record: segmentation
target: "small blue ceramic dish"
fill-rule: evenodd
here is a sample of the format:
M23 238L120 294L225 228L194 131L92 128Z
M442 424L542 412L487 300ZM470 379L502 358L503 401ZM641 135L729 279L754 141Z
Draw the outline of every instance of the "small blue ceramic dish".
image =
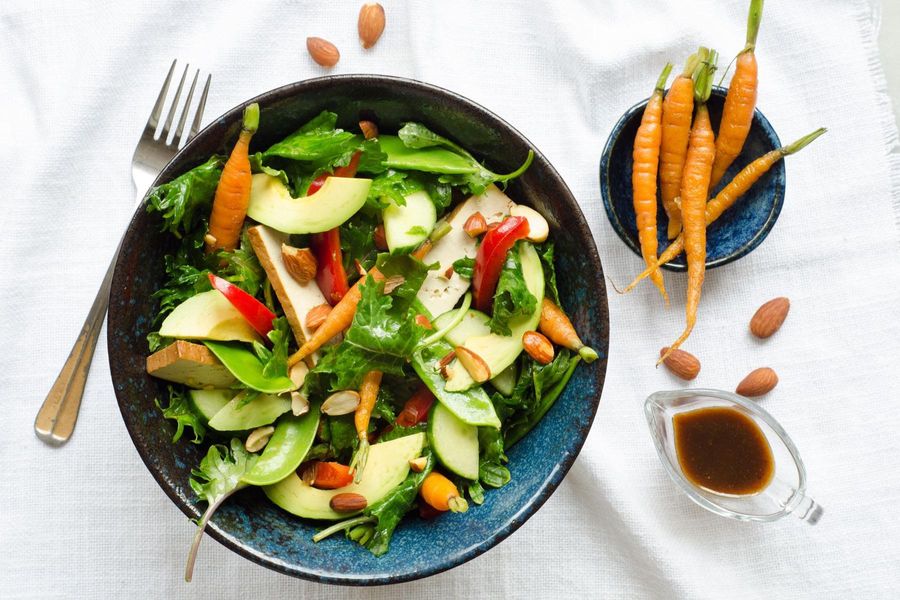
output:
M197 135L162 171L154 185L167 182L186 170L231 147L238 134L243 106L254 101L261 106L260 128L253 140L251 152L268 147L326 108L339 114L341 128L354 128L361 117L376 121L383 131L396 131L404 121L417 121L463 145L492 168L501 172L514 170L532 148L536 151L533 165L507 188L511 197L534 207L547 218L555 245L560 299L585 342L597 350L601 360L579 365L564 392L536 427L507 451L512 479L506 487L486 492L483 505L428 521L411 514L398 526L387 553L379 558L339 535L316 544L310 539L323 524L291 516L267 500L257 488L238 492L217 511L206 531L211 537L242 556L281 573L325 583L352 585L376 585L409 581L447 570L482 554L506 538L532 516L557 488L581 449L597 411L606 371L609 321L603 272L593 237L575 198L554 168L519 132L488 110L452 92L411 80L371 75L341 75L293 83L264 94L230 110ZM198 518L204 508L188 485L191 470L207 450L184 439L172 444L173 424L164 420L153 400L166 394L166 383L148 376L145 370L147 351L146 337L159 304L152 296L165 279L163 256L175 250L173 237L161 232L159 216L138 208L124 237L111 288L108 327L108 342L112 381L125 425L143 461L168 497L190 518ZM186 557L194 527L186 519L182 533ZM216 570L201 548L196 570ZM172 577L180 577L180 566L173 566Z
M784 199L786 174L783 160L775 164L739 201L707 229L707 268L712 268L732 262L744 256L760 245L774 225L780 213ZM641 257L635 222L631 180L633 143L647 99L630 108L615 125L608 139L600 161L600 185L603 202L610 223L619 236L634 253ZM729 169L712 196L750 162L763 154L781 146L778 136L764 115L756 109L750 132L741 153ZM708 104L711 120L716 130L720 121L727 89L714 87ZM668 243L666 236L667 217L660 203L657 215L659 248L663 249ZM662 267L674 271L684 271L686 267L684 256L679 256Z

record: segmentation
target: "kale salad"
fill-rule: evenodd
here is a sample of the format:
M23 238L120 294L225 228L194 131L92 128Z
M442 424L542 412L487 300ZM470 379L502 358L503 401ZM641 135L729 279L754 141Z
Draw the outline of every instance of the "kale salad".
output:
M596 352L583 344L559 303L548 222L537 212L504 194L505 183L526 171L534 157L531 151L519 169L506 175L490 171L461 146L417 123L406 123L395 133L381 133L373 121L359 121L359 132L337 128L338 115L326 110L267 150L249 151L261 115L254 103L245 108L241 131L229 156L216 156L149 192L147 207L177 241L175 252L165 256L165 281L154 297L159 307L148 342L147 373L168 382L168 397L156 401L165 418L174 421L174 443L210 444L204 458L193 470L189 485L208 507L200 520L185 572L188 580L208 518L231 494L255 485L279 508L320 525L315 541L339 533L377 556L387 552L392 534L409 512L422 519L449 518L483 502L486 491L511 481L505 451L530 431L552 406L580 362L597 359Z

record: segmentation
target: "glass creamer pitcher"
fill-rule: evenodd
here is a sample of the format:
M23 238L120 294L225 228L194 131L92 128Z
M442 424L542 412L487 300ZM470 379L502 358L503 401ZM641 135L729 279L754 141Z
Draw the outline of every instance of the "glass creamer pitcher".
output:
M644 405L646 418L659 456L670 477L697 504L719 515L739 520L772 521L788 514L794 514L811 525L817 524L823 513L822 507L806 495L806 473L798 452L788 435L772 416L756 403L734 393L710 389L686 389L657 392L648 397ZM736 495L716 492L692 482L685 474L676 449L673 418L680 413L715 407L723 407L735 410L750 418L764 436L771 450L774 471L767 485L756 493Z

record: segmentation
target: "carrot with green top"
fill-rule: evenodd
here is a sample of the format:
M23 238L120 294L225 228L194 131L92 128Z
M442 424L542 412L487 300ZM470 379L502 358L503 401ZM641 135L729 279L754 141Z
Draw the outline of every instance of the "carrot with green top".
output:
M359 483L366 466L369 447L368 430L371 415L375 405L383 374L380 370L371 370L364 375L360 388L360 402L356 409L354 416L354 421L358 436L358 446L350 463L350 468L354 473L354 482Z
M293 354L288 359L288 368L292 366L315 352L331 339L345 330L351 325L361 298L360 286L371 276L376 282L381 281L385 278L379 270L373 267L366 275L360 278L331 310L323 323L317 328L306 342Z
M767 172L778 162L786 156L796 153L828 130L821 128L788 145L769 152L759 157L749 164L740 172L712 199L707 203L705 216L707 227L714 222L741 197ZM641 281L649 276L653 267L659 267L675 258L684 248L684 235L679 235L666 249L659 257L656 264L649 266L628 285L621 293L626 293L630 291Z
M228 251L234 250L238 245L249 202L252 178L249 160L249 145L252 137L259 127L259 105L254 103L247 106L244 111L242 126L237 142L224 166L216 189L205 242L206 252L213 252L220 249Z
M695 54L687 59L683 72L673 82L665 97L663 104L659 171L660 193L663 207L668 217L667 238L672 240L681 230L681 212L675 200L679 197L683 170L690 134L694 103L693 98L694 82L692 76L698 64L699 56Z
M569 318L561 308L545 296L542 302L539 330L556 344L578 353L586 363L592 362L599 357L596 351L582 342Z
M657 178L659 163L661 132L660 124L663 110L663 93L672 65L667 63L659 77L653 92L644 110L641 121L634 140L632 177L633 199L639 241L643 258L647 266L656 263L658 244L657 235ZM667 305L668 299L661 270L657 269L651 275L651 279L660 292Z
M716 143L716 154L709 187L714 188L720 182L726 171L740 153L748 135L753 119L758 89L758 68L755 52L756 40L762 16L763 0L751 0L748 19L746 45L736 59L735 70L726 97Z
M706 250L706 229L705 212L708 195L710 176L715 154L715 139L706 104L711 92L712 80L716 67L717 52L701 48L702 61L698 69L695 81L695 98L696 112L685 163L681 191L681 207L684 235L684 243L688 266L688 280L686 304L686 326L683 332L659 360L657 365L664 360L687 339L695 325L705 272Z
M420 489L420 494L423 500L430 506L439 511L465 512L469 509L466 501L460 494L455 484L445 476L433 470L425 479Z

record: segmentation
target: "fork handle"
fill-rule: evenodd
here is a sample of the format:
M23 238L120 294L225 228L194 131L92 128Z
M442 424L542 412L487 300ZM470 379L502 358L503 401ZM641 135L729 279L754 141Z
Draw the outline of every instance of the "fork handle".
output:
M111 282L118 251L111 262L85 321L65 363L36 416L34 427L37 437L49 445L59 446L68 441L74 430L91 362L108 307Z

